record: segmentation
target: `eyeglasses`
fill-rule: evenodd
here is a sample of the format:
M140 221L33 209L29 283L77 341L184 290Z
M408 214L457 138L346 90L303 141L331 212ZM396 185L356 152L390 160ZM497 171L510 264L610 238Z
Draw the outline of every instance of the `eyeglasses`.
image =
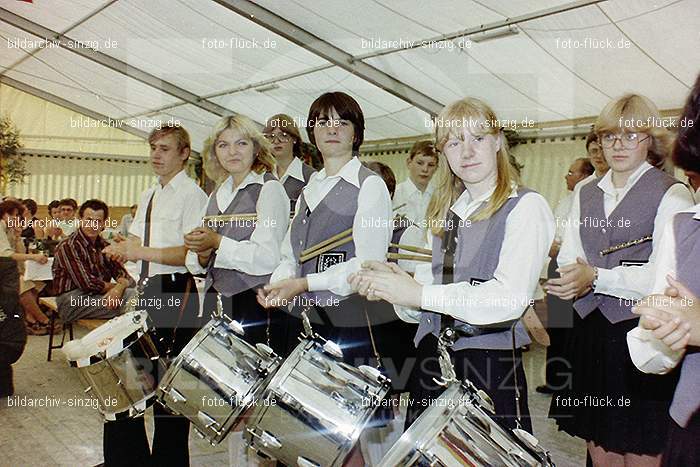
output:
M649 138L651 135L647 135L641 139L639 133L627 133L627 132L620 135L611 133L605 133L600 138L602 147L608 149L613 148L617 140L620 140L623 149L627 149L632 150L637 148L641 142Z
M280 132L278 133L265 133L264 136L268 141L273 142L274 142L275 138L279 140L280 142L285 143L290 141L291 134L284 132Z

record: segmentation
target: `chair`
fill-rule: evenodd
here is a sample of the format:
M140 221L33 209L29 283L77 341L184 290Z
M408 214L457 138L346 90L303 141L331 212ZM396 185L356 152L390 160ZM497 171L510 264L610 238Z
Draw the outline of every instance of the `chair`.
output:
M50 321L49 326L49 339L47 361L51 362L52 351L63 347L66 331L68 331L70 341L74 339L73 327L72 323L64 323L61 341L59 345L54 345L54 327L56 319L58 316L56 297L39 297L39 304L48 310L49 317Z

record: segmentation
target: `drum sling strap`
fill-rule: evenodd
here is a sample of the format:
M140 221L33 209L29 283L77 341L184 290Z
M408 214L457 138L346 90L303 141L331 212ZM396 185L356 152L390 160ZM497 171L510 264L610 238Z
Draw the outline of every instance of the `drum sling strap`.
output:
M518 377L516 369L516 350L515 327L520 318L513 320L501 322L486 326L475 326L465 323L457 324L454 317L442 314L441 319L441 331L438 341L439 349L442 345L441 360L449 355L446 351L446 347L451 347L459 337L471 337L504 331L507 327L511 330L513 372L515 391L516 421L517 427L521 427L520 393ZM454 259L459 229L455 227L455 213L448 211L445 234L442 250L444 254L442 270L442 284L449 284L454 283ZM455 377L454 367L443 369L443 381L447 382ZM450 362L444 362L440 365L452 366Z
M179 327L190 296L193 279L190 277L187 282L184 294L183 295L183 300L179 309L179 313L175 328L173 330L170 342L166 351L165 359L169 358L173 348L176 338L176 334Z

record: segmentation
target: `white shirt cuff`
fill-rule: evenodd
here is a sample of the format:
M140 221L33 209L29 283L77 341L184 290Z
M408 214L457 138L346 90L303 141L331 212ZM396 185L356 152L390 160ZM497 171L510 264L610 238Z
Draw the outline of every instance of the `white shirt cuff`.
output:
M186 255L186 266L190 273L195 275L202 274L206 273L206 269L200 265L199 260L197 254L193 251L188 251Z
M234 259L238 256L236 250L238 245L237 241L222 235L220 243L214 263L214 267L222 269L238 269L234 261L230 259Z
M595 288L594 293L610 295L613 289L615 284L618 280L618 275L616 271L609 269L598 268L598 277Z
M650 330L637 327L628 332L627 337L627 342L631 358L636 367L641 371L645 373L656 374L664 374L669 372L679 363L683 356L684 351L673 351L660 340L655 338Z
M330 285L329 281L325 278L323 274L319 273L313 273L306 276L308 287L309 292L326 290L330 290Z
M442 285L423 285L421 301L421 309L441 313L442 313L445 307L445 295L442 289Z

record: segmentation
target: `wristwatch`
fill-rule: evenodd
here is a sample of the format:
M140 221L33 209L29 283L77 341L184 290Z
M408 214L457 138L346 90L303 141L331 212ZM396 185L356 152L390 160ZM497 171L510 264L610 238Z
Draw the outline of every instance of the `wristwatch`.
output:
M595 290L597 286L597 281L599 276L599 272L598 267L594 266L593 265L594 277L591 283L591 285L592 289Z

